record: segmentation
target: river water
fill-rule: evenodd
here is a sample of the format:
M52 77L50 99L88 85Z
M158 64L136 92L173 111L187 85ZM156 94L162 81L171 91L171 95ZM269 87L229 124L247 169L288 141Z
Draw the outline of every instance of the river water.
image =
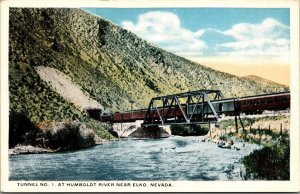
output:
M247 155L252 151L260 146L253 144L248 144L240 150L219 148L216 143L200 141L205 137L188 137L172 136L168 138L152 139L142 139L138 140L130 139L105 143L88 149L70 152L43 154L15 155L10 157L10 180L111 180L241 180L240 172L243 172L241 163L237 163L243 156Z

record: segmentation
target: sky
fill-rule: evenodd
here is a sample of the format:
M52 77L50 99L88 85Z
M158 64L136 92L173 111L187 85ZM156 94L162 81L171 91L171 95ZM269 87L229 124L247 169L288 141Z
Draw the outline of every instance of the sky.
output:
M82 8L85 10L107 19L120 26L136 34L154 45L178 55L215 69L239 76L255 75L284 84L289 85L290 79L290 62L289 58L290 48L290 14L288 8Z

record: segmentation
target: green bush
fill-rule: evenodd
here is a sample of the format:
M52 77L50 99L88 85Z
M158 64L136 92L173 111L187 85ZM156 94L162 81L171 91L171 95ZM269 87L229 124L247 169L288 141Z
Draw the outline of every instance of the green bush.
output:
M187 136L202 135L206 135L208 132L209 128L205 126L207 125L200 126L202 125L171 125L171 133L174 135Z
M259 150L255 151L249 155L243 158L243 162L246 168L247 175L246 178L250 178L266 180L289 180L290 176L290 144L288 139L283 139L279 141L272 145L267 146Z
M114 139L114 137L110 131L109 129L105 128L103 124L99 122L92 119L87 119L84 121L88 128L94 129L93 130L97 136L101 137L100 138L109 140Z

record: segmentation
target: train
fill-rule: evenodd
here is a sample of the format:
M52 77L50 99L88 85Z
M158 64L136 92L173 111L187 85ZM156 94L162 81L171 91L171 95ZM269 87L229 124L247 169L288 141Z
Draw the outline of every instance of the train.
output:
M267 110L272 111L285 110L290 109L290 92L283 92L279 93L275 93L249 96L237 98L230 98L218 100L210 101L216 114L220 115L224 115L245 114L262 114L262 112ZM118 112L111 114L106 113L92 116L91 117L102 121L115 123L128 122L133 122L137 120L144 120L151 113L151 118L155 120L159 120L162 115L166 118L172 118L183 119L184 117L183 113L179 109L178 104L177 106L167 107L157 107L157 109L152 112L148 112L148 109L141 109L123 112ZM182 104L182 109L187 116L193 114L194 118L203 114L208 115L214 115L212 109L207 102L202 103L198 103Z

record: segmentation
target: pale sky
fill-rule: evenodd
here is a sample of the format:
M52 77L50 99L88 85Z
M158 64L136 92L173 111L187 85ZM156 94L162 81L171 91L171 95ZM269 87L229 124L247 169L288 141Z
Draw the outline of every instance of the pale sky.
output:
M178 55L207 66L239 76L256 75L283 84L289 85L290 79L290 24L289 9L273 8L170 8L83 8L86 10L107 19L120 26L136 34L154 45Z

